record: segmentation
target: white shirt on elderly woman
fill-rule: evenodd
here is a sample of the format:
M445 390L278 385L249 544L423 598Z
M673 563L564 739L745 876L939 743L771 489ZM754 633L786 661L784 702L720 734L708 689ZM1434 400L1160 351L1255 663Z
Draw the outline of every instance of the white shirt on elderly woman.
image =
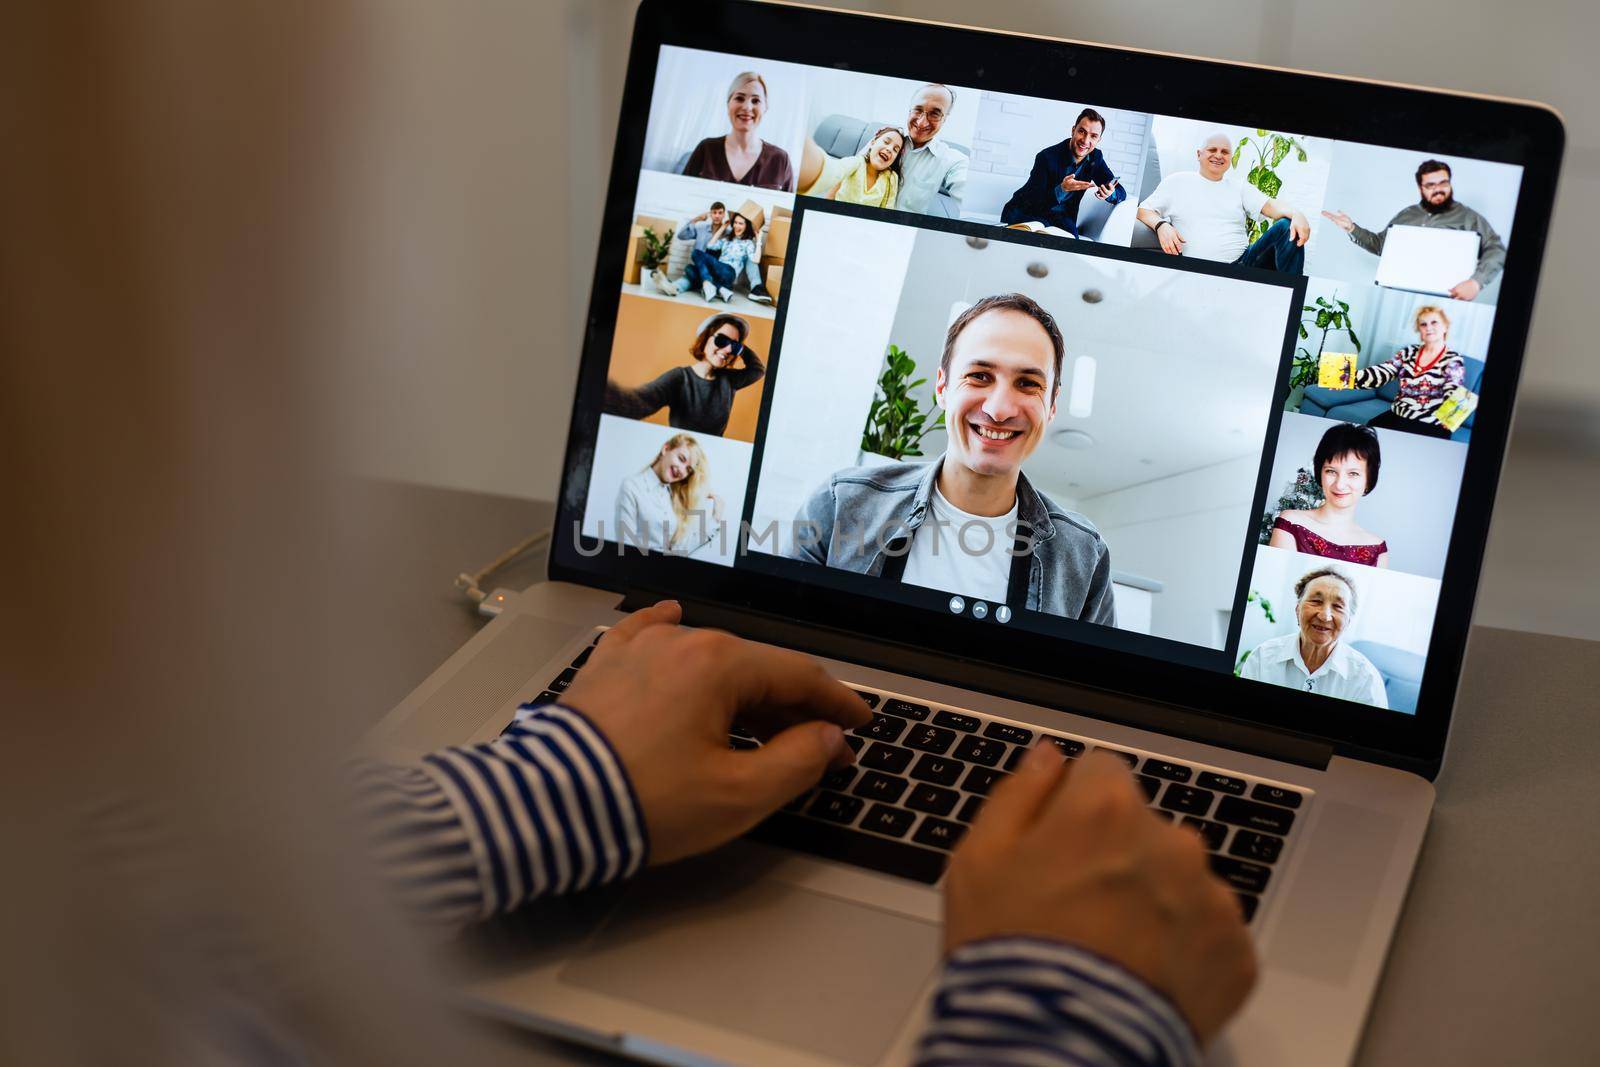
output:
M1301 654L1299 632L1294 632L1264 642L1251 652L1240 671L1241 677L1327 696L1359 702L1383 708L1389 707L1381 674L1364 655L1340 641L1325 662L1314 672L1309 670Z

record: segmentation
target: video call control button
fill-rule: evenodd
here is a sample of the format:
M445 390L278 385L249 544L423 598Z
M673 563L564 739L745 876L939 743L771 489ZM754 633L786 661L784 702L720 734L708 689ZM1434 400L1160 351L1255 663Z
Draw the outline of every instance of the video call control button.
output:
M1288 790L1263 784L1257 784L1251 792L1252 799L1278 805L1287 808L1298 808L1302 802L1302 796L1298 793Z
M1295 819L1294 813L1286 809L1262 804L1236 797L1223 797L1213 817L1219 821L1258 831L1284 836L1288 833Z
M1075 758L1081 755L1085 749L1084 743L1059 736L1044 734L1041 739L1041 743L1051 743L1061 750L1064 755L1069 758Z
M1246 784L1242 779L1208 772L1201 772L1198 777L1197 783L1200 787L1235 796L1242 796L1245 792Z
M958 615L964 613L966 606L964 598L957 596L952 596L949 600L948 605L951 612Z
M986 603L981 601L973 602L971 613L974 618L981 620L987 617L989 608Z
M970 733L977 731L982 723L977 717L947 710L940 710L934 714L932 722L936 725L947 727L963 732Z
M991 722L984 729L984 736L1017 745L1025 746L1031 744L1034 735L1032 730L1000 722Z
M995 610L994 617L996 621L1003 624L1009 622L1012 616L1011 609L1005 605L1000 605Z
M980 764L986 767L994 767L999 763L1004 753L1005 747L1002 743L989 739L970 736L962 739L955 749L954 756L958 759Z
M882 709L884 713L922 722L928 718L930 711L929 706L896 698L887 701Z
M1188 782L1192 775L1191 767L1154 759L1146 759L1143 768L1143 773L1156 777L1178 782Z

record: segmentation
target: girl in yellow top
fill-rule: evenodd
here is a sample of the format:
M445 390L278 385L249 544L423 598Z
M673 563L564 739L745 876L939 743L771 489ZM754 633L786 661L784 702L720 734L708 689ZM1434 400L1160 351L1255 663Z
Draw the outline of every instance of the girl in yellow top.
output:
M825 195L837 201L889 209L895 208L901 179L901 168L906 140L904 133L896 127L884 127L877 132L861 154L847 161L837 184Z

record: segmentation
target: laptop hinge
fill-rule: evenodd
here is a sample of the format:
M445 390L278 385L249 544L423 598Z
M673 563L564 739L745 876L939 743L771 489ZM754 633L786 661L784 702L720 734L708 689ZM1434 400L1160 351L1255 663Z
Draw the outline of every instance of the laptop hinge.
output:
M717 627L749 639L1096 718L1323 771L1335 753L1333 744L1222 717L1179 705L1138 698L984 662L946 655L881 639L866 640L857 634L743 609L680 598L686 625ZM659 596L641 592L626 593L618 609L629 613L655 602Z

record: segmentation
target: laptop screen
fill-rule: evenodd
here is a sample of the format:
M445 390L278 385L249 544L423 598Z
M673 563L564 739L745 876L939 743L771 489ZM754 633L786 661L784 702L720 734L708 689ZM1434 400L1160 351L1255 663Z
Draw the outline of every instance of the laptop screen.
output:
M1337 140L1294 128L1262 128L1248 107L1220 122L1128 109L1112 90L1071 100L961 85L931 69L911 79L668 44L658 48L628 229L604 237L625 249L601 404L578 413L564 511L588 566L716 568L733 576L828 591L848 630L891 619L886 637L916 643L919 623L1046 638L1215 675L1245 693L1276 687L1407 717L1416 711L1480 394L1515 384L1491 372L1490 336L1523 168L1500 160ZM1436 293L1380 283L1387 235L1403 232L1412 272L1429 247L1459 266Z

